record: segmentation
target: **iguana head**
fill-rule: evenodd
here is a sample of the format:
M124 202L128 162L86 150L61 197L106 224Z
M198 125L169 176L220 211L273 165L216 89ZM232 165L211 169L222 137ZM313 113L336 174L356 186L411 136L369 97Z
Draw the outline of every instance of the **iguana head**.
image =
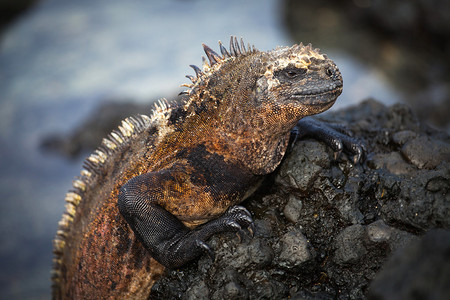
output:
M203 59L203 69L193 66L197 76L186 76L194 82L186 86L192 88L186 92L189 96L186 107L192 107L192 103L201 103L203 107L212 107L218 110L217 114L228 114L224 119L238 125L238 118L264 119L269 127L275 124L282 126L282 131L288 131L302 117L319 113L330 108L341 93L343 84L341 73L335 64L325 54L321 54L319 49L313 49L310 44L306 46L301 44L290 47L280 47L274 50L265 52L256 50L252 45L245 46L242 40L238 42L236 38L231 37L229 51L219 41L221 56L207 46L203 44L208 60Z
M341 73L333 61L328 59L326 55L320 53L318 49L313 49L310 43L306 46L301 44L290 47L278 48L269 52L263 53L264 69L264 74L257 79L255 91L255 98L262 103L268 103L273 106L283 109L292 110L292 116L305 116L319 113L331 107L337 98L341 93L343 84Z
M335 64L317 49L301 44L290 47L282 47L271 51L263 52L232 37L228 51L219 41L220 55L207 46L203 45L207 58L203 58L203 69L191 65L197 76L187 76L193 83L186 86L191 88L185 92L183 105L171 111L166 128L173 128L181 132L190 132L190 139L193 139L193 131L203 131L215 136L215 143L211 146L215 152L230 158L238 160L255 174L267 174L274 170L281 160L286 150L291 130L301 118L319 113L330 108L342 91L342 77ZM202 137L201 132L196 139L200 141Z

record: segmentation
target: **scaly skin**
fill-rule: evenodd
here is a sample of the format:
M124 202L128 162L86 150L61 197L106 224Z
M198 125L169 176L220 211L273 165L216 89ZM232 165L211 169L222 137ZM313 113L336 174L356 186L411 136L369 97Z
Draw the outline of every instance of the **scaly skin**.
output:
M347 148L357 155L362 151L354 140L341 135L337 140L332 129L314 131L314 126L301 118L322 112L331 107L342 90L342 77L336 65L317 49L302 44L263 52L239 43L232 37L229 51L220 43L221 55L203 45L209 62L204 62L203 71L193 65L197 77L188 76L192 81L180 104L159 103L151 117L141 116L125 120L120 128L103 141L102 146L88 158L80 178L74 181L74 190L66 195L67 210L62 219L55 241L54 253L53 297L57 299L146 298L154 282L166 267L179 267L206 252L213 255L206 241L217 232L252 230L253 223L249 211L237 205L254 191L265 175L271 173L280 163L288 146L290 133L295 127L298 137L314 132L317 137L326 141L337 151Z

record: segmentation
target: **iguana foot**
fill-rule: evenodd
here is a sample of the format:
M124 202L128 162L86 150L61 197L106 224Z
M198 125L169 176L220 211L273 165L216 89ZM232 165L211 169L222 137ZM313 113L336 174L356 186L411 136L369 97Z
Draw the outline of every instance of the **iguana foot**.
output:
M307 117L299 121L292 131L292 146L299 139L303 137L311 137L323 142L333 149L334 153L334 159L337 159L342 152L343 151L349 154L351 161L355 164L361 160L365 151L365 146L361 141L351 136L351 132L341 125L322 122L310 117Z
M233 206L223 215L191 230L187 229L181 234L177 235L177 237L168 243L166 243L166 247L159 250L164 257L159 256L164 265L172 268L181 266L204 253L208 254L214 261L215 256L213 251L206 242L211 237L216 234L223 232L236 232L240 235L245 234L245 228L252 233L254 230L254 224L250 212L242 206Z
M222 232L237 232L240 241L242 236L246 235L246 229L253 237L254 229L254 223L250 213L244 206L234 206L229 208L225 214L196 228L192 232L193 238L195 238L200 248L210 256L213 261L214 259L214 253L204 241L208 239L215 234Z
M237 232L242 235L245 228L252 233L254 229L254 225L250 212L242 206L234 206L229 209L221 216L197 227L191 230L187 227L175 216L156 203L149 201L152 197L147 190L143 188L143 183L153 182L162 176L156 173L148 173L136 177L131 180L121 188L118 199L118 207L120 212L128 223L137 236L155 259L165 266L171 268L177 268L200 256L205 252L214 260L214 253L205 242L216 233L231 231Z

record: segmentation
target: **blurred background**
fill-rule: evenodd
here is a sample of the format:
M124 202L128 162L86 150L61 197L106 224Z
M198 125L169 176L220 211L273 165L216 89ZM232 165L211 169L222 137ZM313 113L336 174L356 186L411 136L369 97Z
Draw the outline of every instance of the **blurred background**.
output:
M162 97L173 99L182 89L179 85L188 81L183 75L193 73L188 64L201 64L202 42L217 50L218 39L227 44L230 35L241 37L261 50L269 50L281 45L310 42L331 57L341 69L344 79L344 91L333 109L355 104L370 97L389 105L399 102L408 103L424 122L449 132L450 92L450 2L443 0L279 0L222 1L190 0L145 1L91 0L0 0L0 299L48 299L50 295L50 274L52 254L52 239L64 207L64 196L74 176L78 175L83 161L105 132L116 126L117 118L138 113L150 114L151 102Z

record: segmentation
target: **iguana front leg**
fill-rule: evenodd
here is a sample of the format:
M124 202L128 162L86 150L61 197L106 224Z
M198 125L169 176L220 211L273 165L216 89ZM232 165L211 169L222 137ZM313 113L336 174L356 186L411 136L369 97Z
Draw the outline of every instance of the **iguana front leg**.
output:
M179 267L206 252L213 257L213 253L205 241L215 234L226 231L241 231L245 228L253 229L253 222L251 215L243 206L233 206L223 215L191 230L187 227L175 216L161 206L165 192L163 188L167 180L175 180L168 170L157 172L151 172L132 178L121 188L118 199L118 206L119 210L134 232L153 257L166 267L173 268ZM201 199L193 199L194 203L201 205ZM178 199L172 199L168 201L175 201Z
M363 143L357 139L352 137L348 131L344 127L340 125L322 122L311 117L307 117L300 120L291 132L292 134L292 146L299 138L306 137L310 137L323 142L333 149L336 160L342 151L346 152L352 156L351 159L356 164L362 157L364 155L365 147Z

